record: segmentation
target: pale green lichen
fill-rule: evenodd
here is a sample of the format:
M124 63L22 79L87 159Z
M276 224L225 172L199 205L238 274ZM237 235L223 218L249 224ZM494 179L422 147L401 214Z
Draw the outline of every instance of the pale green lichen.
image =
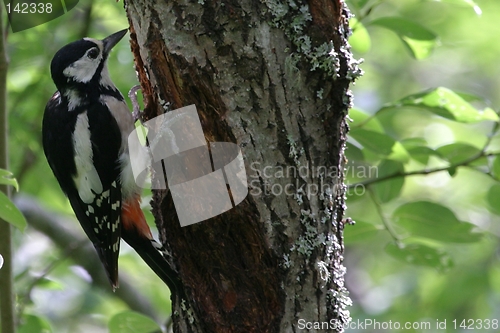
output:
M350 315L350 311L346 309L353 304L348 291L343 285L337 289L339 290L330 289L327 294L327 301L329 301L335 314L339 317L344 325L350 322L352 319Z
M294 0L281 1L275 0L266 0L266 5L273 18L271 24L273 26L282 29L287 37L295 47L295 51L294 55L298 55L298 58L307 61L310 65L310 71L321 70L332 77L338 77L337 69L339 68L339 60L331 41L316 47L313 47L311 39L309 35L307 35L306 28L309 22L313 20L307 4L298 5Z
M362 76L364 73L360 66L363 62L364 60L363 58L357 59L353 58L352 54L349 49L344 46L341 46L340 51L343 54L347 60L347 69L346 78L352 81L354 81L358 78Z
M281 266L286 269L287 269L293 266L293 262L294 261L290 260L290 255L288 254L284 254L283 257L283 261L281 262Z
M303 199L304 191L301 187L299 187L294 194L294 197L299 205L301 205L303 203Z
M318 261L316 265L320 274L320 277L323 281L328 282L331 276L331 273L329 272L329 268L326 262L322 261Z
M319 89L316 93L318 99L323 99L323 95L324 91L322 87L321 89Z
M321 246L326 245L326 236L322 233L318 233L317 227L313 225L317 223L316 222L313 212L312 214L309 210L301 210L301 215L300 222L305 226L305 231L295 242L290 249L290 251L296 251L300 254L306 257L306 263L311 255L315 249Z
M325 188L324 192L321 193L319 199L322 201L324 209L322 212L323 213L320 222L323 224L332 220L332 214L333 214L335 210L335 206L332 189L329 186Z
M293 158L294 162L296 166L300 166L300 157L305 153L304 148L299 149L296 141L290 136L287 137L287 142L289 146L289 157Z
M192 311L191 307L188 308L187 304L184 298L181 301L181 308L187 315L189 323L192 324L195 322L195 318L193 310Z

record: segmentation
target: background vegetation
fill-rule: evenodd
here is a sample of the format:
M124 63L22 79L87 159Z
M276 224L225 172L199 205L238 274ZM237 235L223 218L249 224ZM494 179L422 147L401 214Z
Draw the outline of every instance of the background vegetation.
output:
M378 166L375 183L364 188L364 195L349 195L347 215L359 223L345 228L347 281L354 305L352 315L354 320L367 318L383 322L430 322L436 332L436 321L447 321L447 332L463 331L467 328L479 328L479 323L500 318L500 268L498 260L499 233L498 158L499 148L498 118L496 114L500 106L497 58L500 44L492 39L498 26L500 3L492 1L354 1L350 4L363 26L353 24L356 32L351 41L358 57L363 57L365 74L354 87L355 108L351 114L351 147L347 150L352 170L358 170L371 165ZM363 174L356 178L351 174L351 183L361 182L370 183ZM496 332L499 326L486 328L480 331ZM391 180L381 182L387 175ZM368 48L368 34L372 44ZM366 326L363 332L373 330ZM394 174L407 174L404 178ZM460 326L465 318L465 327Z
M351 40L356 55L365 59L362 68L365 72L354 87L355 107L351 113L351 137L348 149L350 191L347 215L357 222L354 226L346 226L346 280L353 300L352 315L354 321L368 319L384 322L431 322L435 331L436 320L447 321L447 332L466 331L459 326L463 319L500 319L500 267L498 257L500 226L500 163L496 157L500 150L500 136L497 132L500 83L498 60L500 45L496 39L500 32L500 2L484 0L450 0L446 1L416 0L350 0L349 4L358 21L352 21L356 33ZM100 0L87 0L65 15L46 24L8 36L9 71L8 76L8 101L10 132L10 167L19 184L16 202L38 204L37 209L65 226L71 232L83 235L70 207L50 171L42 152L40 127L45 104L55 90L48 71L52 55L62 46L84 36L101 38L128 26L122 3ZM54 242L57 235L45 232L30 225L24 233L15 230L15 279L21 325L20 332L109 332L128 332L119 326L124 316L144 327L133 332L151 332L156 325L129 315L126 299L96 285L74 255L83 245L77 241L63 249ZM169 300L168 290L124 243L120 264L121 278L131 280L136 289L151 304L141 309L163 324L169 313L153 313ZM124 94L137 82L128 43L122 40L116 47L110 58L110 72L114 82ZM148 198L145 192L144 205L147 212ZM370 174L361 170L376 170ZM456 318L457 330L452 329ZM371 332L367 329L350 331Z

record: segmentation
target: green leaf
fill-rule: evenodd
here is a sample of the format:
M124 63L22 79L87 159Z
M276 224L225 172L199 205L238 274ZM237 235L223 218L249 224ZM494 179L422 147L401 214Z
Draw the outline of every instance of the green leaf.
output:
M401 144L407 149L409 149L417 147L428 146L428 144L425 138L419 137L414 137L412 138L408 138L401 140Z
M483 104L486 102L484 98L477 95L464 92L455 91L455 95L456 94L466 101L470 103L475 102L479 102Z
M369 51L371 46L371 41L370 36L368 32L362 23L354 17L350 19L350 26L353 32L349 39L349 43L355 51L361 53L365 53Z
M393 160L402 162L406 162L410 159L410 155L401 143L396 141L393 147L392 152L387 158Z
M413 159L425 165L427 164L430 156L434 155L439 156L437 152L432 149L428 147L427 141L423 138L419 137L413 138L408 138L401 141L401 143Z
M457 169L456 167L449 167L451 168L447 168L449 169L447 170L450 176L453 177L456 175Z
M370 0L352 0L352 2L356 7L360 9L364 7L368 2Z
M362 161L364 160L364 156L361 149L349 142L346 142L346 144L345 155L349 162L350 161Z
M352 121L352 128L358 127L359 124L362 124L363 128L369 130L376 131L374 132L384 133L384 130L378 119L359 109L355 108L351 108L349 111L349 117Z
M438 204L426 201L419 201L417 202L412 202L402 205L395 210L392 216L392 221L399 226L409 232L411 236L427 238L446 242L463 243L476 242L481 238L482 234L471 231L476 227L473 224L458 220L453 212L446 207Z
M10 185L16 188L16 191L19 191L19 186L17 180L14 178L12 178L13 174L10 171L3 169L0 168L0 185Z
M387 158L399 161L406 161L409 159L409 155L402 145L386 134L364 129L365 128L354 128L350 130L350 136L362 145L363 147Z
M391 154L394 145L396 141L388 135L365 129L361 128L352 128L349 133L351 137L352 137L367 149L382 155L387 156Z
M491 170L492 174L494 175L496 179L500 180L500 156L496 156L493 161L493 162Z
M464 162L477 155L481 152L478 148L465 143L452 143L454 144L445 145L440 147L435 150L442 158L446 160L451 164L459 164Z
M384 108L393 107L410 106L419 108L423 108L439 116L462 123L472 123L487 120L494 121L498 121L499 117L493 110L489 108L479 111L463 98L454 92L446 88L440 87L434 89L411 95L408 96L394 103L384 106Z
M444 250L417 243L402 244L399 246L394 242L387 244L385 249L388 254L401 261L414 265L433 267L442 270L446 270L452 267L453 263L449 255Z
M401 39L406 47L410 52L413 57L418 60L424 59L430 56L437 42L433 40L422 40L412 39L406 36L400 36Z
M456 5L464 5L472 8L474 11L478 16L482 14L482 10L480 8L474 1L470 0L432 0L438 2L448 3Z
M110 320L108 326L110 333L151 333L161 331L161 329L156 322L152 320L152 319L141 314L133 311L124 311L113 316Z
M24 216L22 214L7 196L2 192L0 192L0 218L13 225L22 231L26 228L27 223Z
M399 196L400 193L404 184L405 179L403 176L387 180L374 184L373 187L374 192L382 203L386 203L390 201ZM380 178L398 173L404 173L404 168L402 163L397 161L389 160L383 160L378 167L378 178Z
M486 156L482 156L467 164L470 166L476 167L475 169L485 173L487 172L489 166L489 162L487 157Z
M439 155L432 149L428 147L413 147L415 148L408 149L408 152L413 159L425 165L428 163L430 156L435 155Z
M365 222L356 220L355 224L351 226L351 225L345 227L344 232L344 239L346 244L361 242L365 241L376 236L380 231L376 226L370 223Z
M59 282L45 277L42 278L37 280L36 282L36 286L42 289L53 290L62 290L64 289L62 284Z
M404 18L396 17L384 17L371 21L371 24L380 26L395 32L400 38L415 59L423 59L429 56L437 43L437 35L419 24Z
M497 215L500 215L500 184L493 184L489 189L487 193L487 197L488 207L489 211Z
M51 327L48 321L44 318L37 316L28 314L24 314L22 324L18 330L18 333L49 333L53 332Z

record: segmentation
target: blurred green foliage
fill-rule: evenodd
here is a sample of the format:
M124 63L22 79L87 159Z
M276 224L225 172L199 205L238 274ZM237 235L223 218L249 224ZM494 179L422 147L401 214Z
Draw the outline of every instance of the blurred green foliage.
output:
M354 321L369 319L379 322L416 323L408 332L465 332L468 325L459 324L473 318L473 325L467 328L477 328L488 320L497 320L495 325L483 325L481 332L497 332L500 315L500 267L498 255L500 228L500 185L499 168L500 140L498 111L500 107L497 57L500 45L495 39L500 14L500 2L460 0L451 1L413 0L350 0L348 4L356 16L351 22L354 32L351 40L355 56L365 58L362 67L366 74L353 86L355 107L350 113L351 129L347 152L348 162L347 182L349 190L347 215L358 223L345 229L347 285L354 303L352 315ZM348 332L396 332L404 330L395 328L378 330L373 326L353 327ZM435 323L447 320L446 330L439 330ZM430 329L417 328L418 323L431 323Z
M351 22L354 32L351 41L356 57L365 59L362 67L366 74L354 85L355 107L351 112L351 131L347 152L349 162L346 174L349 191L347 215L356 221L356 226L346 226L346 281L354 302L352 313L354 321L368 319L384 322L432 322L447 320L447 332L466 331L453 328L451 320L500 318L500 265L498 261L500 208L500 135L497 127L500 104L500 68L497 64L500 46L496 39L500 28L500 2L488 0L404 0L350 0L348 4L356 16ZM22 193L34 196L48 209L63 214L75 221L69 227L81 231L67 201L51 173L42 152L40 127L45 104L55 90L48 71L51 57L63 45L85 36L101 38L128 26L122 3L100 0L87 0L65 15L46 24L8 36L10 64L8 82L11 170L19 182ZM137 333L157 330L156 324L137 314L130 314L123 302L94 288L85 273L66 258L67 253L53 245L48 237L28 228L25 235L16 230L16 286L22 314L20 332L118 332L124 318L129 318ZM123 246L119 272L131 276L157 310L164 310L169 301L164 285L129 248ZM122 93L126 93L137 81L128 44L123 40L115 48L109 60L110 74ZM368 327L350 332L376 332ZM157 317L165 319L169 313L161 312ZM424 332L416 328L407 332Z
M23 232L26 227L26 221L24 217L14 204L6 194L0 191L0 218L5 221L13 225ZM12 177L12 173L7 170L0 169L0 185L9 185L13 187L17 190L19 190L19 186L16 179Z

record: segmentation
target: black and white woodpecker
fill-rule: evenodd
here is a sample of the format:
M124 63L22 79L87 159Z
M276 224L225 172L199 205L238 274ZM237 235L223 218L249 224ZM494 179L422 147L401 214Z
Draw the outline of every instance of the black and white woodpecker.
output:
M126 29L115 33L102 40L84 38L64 46L55 55L51 63L51 76L58 90L47 103L43 119L43 148L49 164L62 189L68 198L77 218L96 250L114 289L118 287L118 259L121 237L127 242L168 286L173 294L180 293L182 288L176 273L172 270L164 256L162 247L153 238L140 206L140 188L136 183L132 172L128 144L128 136L134 129L135 120L127 106L122 95L110 79L107 67L107 59L111 49L128 33Z

